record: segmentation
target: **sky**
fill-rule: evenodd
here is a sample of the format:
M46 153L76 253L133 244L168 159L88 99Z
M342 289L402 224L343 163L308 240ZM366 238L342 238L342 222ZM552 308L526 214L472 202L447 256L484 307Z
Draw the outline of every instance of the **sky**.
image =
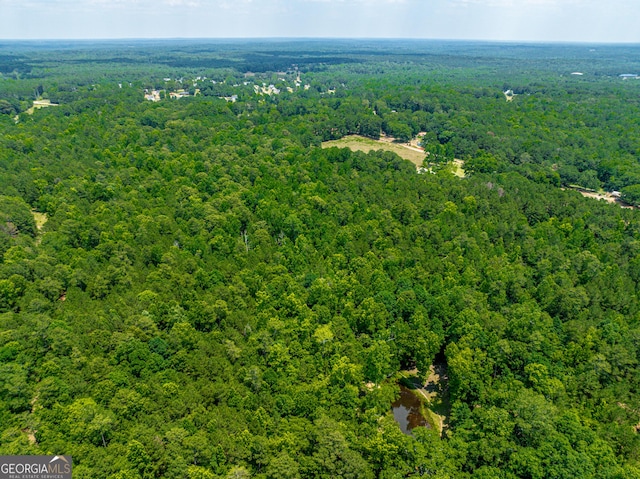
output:
M263 37L342 38L397 38L551 42L624 43L640 43L640 1L636 0L0 0L0 39L105 39L128 38L259 38Z

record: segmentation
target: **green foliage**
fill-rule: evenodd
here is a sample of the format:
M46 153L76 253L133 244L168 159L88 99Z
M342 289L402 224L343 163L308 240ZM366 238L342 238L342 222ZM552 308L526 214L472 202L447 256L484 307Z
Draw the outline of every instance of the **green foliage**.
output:
M24 79L1 77L0 108L12 111L0 117L0 450L12 454L71 453L78 477L133 478L344 478L638 477L639 346L640 224L637 211L597 202L558 188L561 183L620 189L632 204L639 183L637 89L612 77L609 69L636 65L625 47L607 47L607 60L593 60L577 47L508 47L469 47L482 61L477 64L457 53L459 46L410 45L400 62L390 46L354 52L341 43L296 45L217 44L215 49L185 43L181 46L89 47L25 51ZM399 371L414 370L426 381L435 362L442 374L435 406L448 419L443 433L421 427L404 436L389 413ZM406 142L420 132L430 173L417 174L414 166L390 152L319 148L321 141L354 133L376 138L383 132ZM179 100L143 101L143 89L179 87L181 78L203 94ZM61 105L19 115L17 124L9 115L28 108L35 90ZM250 70L257 82L280 82L294 90L271 96L256 94ZM583 64L601 70L586 81L561 76ZM463 157L467 178L456 178L441 167ZM46 212L47 224L37 231L33 211ZM508 88L518 94L507 103L502 92Z
M465 160L465 171L470 174L477 173L489 173L496 172L499 167L499 161L495 156L487 152L482 151L472 157Z
M6 100L0 100L0 114L12 115L13 114L17 113L15 106L10 103Z
M625 186L622 190L622 198L627 202L632 205L639 206L640 204L640 184L632 184L634 185Z
M0 196L0 234L4 233L11 236L15 236L21 233L26 235L35 236L36 230L35 220L28 205L20 197Z

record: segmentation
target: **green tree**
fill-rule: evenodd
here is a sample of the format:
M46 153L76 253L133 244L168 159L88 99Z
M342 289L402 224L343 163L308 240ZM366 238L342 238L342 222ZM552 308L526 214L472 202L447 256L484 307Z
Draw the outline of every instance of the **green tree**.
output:
M369 466L359 453L350 448L337 423L327 418L321 418L316 423L315 437L316 442L315 451L313 455L313 463L309 471L310 475L315 478L374 478L373 473Z

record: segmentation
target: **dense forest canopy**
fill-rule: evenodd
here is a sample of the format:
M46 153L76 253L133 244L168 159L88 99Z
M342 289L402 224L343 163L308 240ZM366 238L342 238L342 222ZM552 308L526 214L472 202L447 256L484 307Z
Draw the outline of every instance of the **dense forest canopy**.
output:
M446 478L640 478L640 324L640 211L581 197L571 186L620 192L626 203L640 204L640 60L635 46L502 44L453 42L271 41L1 42L0 52L0 454L70 454L77 478L393 478L427 476ZM445 420L443 432L432 426L403 435L390 412L402 375L415 374L424 382L434 363L447 366ZM351 135L419 142L425 153L424 171L386 150L363 152L321 147L322 142ZM464 160L465 178L455 177L447 166L455 158Z

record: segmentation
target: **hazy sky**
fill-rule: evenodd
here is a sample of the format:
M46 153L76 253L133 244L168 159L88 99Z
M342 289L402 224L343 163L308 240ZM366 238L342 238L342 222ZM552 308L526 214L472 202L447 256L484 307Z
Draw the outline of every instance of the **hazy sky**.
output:
M196 38L241 37L333 37L467 39L521 41L640 42L640 1L636 0L0 0L1 39L122 38Z

